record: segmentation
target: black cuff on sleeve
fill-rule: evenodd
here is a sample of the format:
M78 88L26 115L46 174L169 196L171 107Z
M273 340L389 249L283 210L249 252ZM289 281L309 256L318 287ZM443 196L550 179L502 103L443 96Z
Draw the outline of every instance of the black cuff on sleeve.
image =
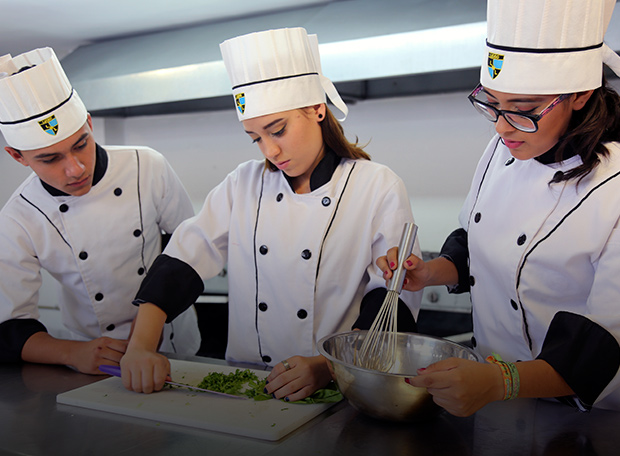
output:
M369 330L380 309L387 294L387 288L376 288L365 295L360 304L360 314L351 329ZM417 325L413 316L410 310L404 302L399 297L397 321L397 331L402 332L417 332Z
M166 323L170 322L194 303L204 288L204 283L196 271L184 261L162 254L157 257L142 283L133 302L136 305L146 302L153 303L165 312L167 316Z
M37 320L33 319L13 319L0 323L0 363L16 363L22 361L21 354L23 347L28 339L34 334L38 332L47 332L45 326Z
M450 289L450 293L462 293L470 291L469 255L467 233L464 229L460 228L451 233L447 238L442 247L440 253L441 256L451 261L457 269L459 282L457 286Z
M585 405L591 406L616 374L620 365L620 346L612 334L596 323L582 315L561 311L554 316L546 335L541 352L536 359L546 360L562 377Z

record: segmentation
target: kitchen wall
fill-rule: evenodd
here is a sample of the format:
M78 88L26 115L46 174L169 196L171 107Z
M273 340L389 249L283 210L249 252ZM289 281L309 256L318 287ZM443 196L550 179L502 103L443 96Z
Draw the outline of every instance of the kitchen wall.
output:
M408 189L415 217L420 227L419 237L424 250L438 250L445 237L456 226L458 210L468 190L470 181L478 159L493 132L492 125L476 114L466 99L467 92L450 94L367 101L350 105L350 113L344 124L346 134L352 140L357 135L361 143L368 143L366 149L374 160L388 165L402 177ZM164 115L124 119L105 119L96 128L103 128L106 143L146 144L162 152L168 159L184 183L198 211L208 192L241 162L261 156L257 146L252 144L236 117L231 100L231 109L226 111L177 115Z
M457 225L458 212L469 188L470 181L479 157L494 132L493 124L476 114L466 98L467 92L362 101L349 105L350 113L344 124L346 135L352 140L357 135L361 143L368 143L366 149L375 161L388 165L402 177L408 190L415 218L420 228L419 237L423 250L434 251L439 249L444 239ZM222 111L127 118L94 118L95 139L102 144L149 145L165 155L185 185L198 211L207 193L242 161L261 157L258 147L252 144L236 117L231 101L231 109ZM30 172L3 152L0 156L0 204L4 204L18 185ZM620 91L620 84L616 78L611 84ZM4 140L0 137L0 145L5 146Z
M476 114L466 98L466 93L457 93L365 101L349 105L350 113L344 124L346 135L352 140L357 135L375 161L388 165L402 177L408 190L415 218L419 226L419 237L423 251L437 251L446 237L457 225L457 215L468 190L470 181L478 159L493 132L493 125ZM230 101L231 109L223 111L128 118L93 118L94 138L101 144L149 145L165 155L185 185L198 212L207 193L242 161L261 157L259 150L244 132ZM55 282L43 271L44 282L40 294L41 318L55 337L69 337L60 320ZM17 187L29 173L29 169L18 164L6 153L0 153L0 205L4 204ZM443 296L431 307L467 308L469 304L467 296L461 301ZM0 136L0 144L4 149L4 140Z
M357 135L361 143L368 143L366 149L375 161L388 165L402 177L408 189L415 218L420 227L419 237L423 250L437 250L448 233L456 227L459 208L468 190L470 181L478 159L493 132L492 124L477 115L466 99L467 92L365 101L350 104L350 113L344 124L346 134L352 140ZM252 144L236 117L231 101L231 110L186 114L162 115L122 119L118 118L94 119L95 138L103 144L149 145L165 155L185 185L198 211L207 193L241 162L261 156L258 147ZM28 174L28 170L12 160L7 153L0 155L0 203L4 204L14 190Z
M478 159L494 130L492 124L476 114L466 98L467 92L363 101L349 105L350 111L344 125L347 136L354 139L357 134L361 143L368 143L367 150L374 160L388 165L402 177L408 189L415 218L420 227L419 236L423 250L435 251L440 248L444 238L457 226L458 211L469 188L469 184ZM231 99L231 109L223 111L128 118L94 119L95 138L102 144L131 144L151 146L165 155L185 185L198 211L207 193L242 161L260 157L260 152L243 131L234 111ZM15 162L4 152L0 157L0 205L4 203L29 171Z
M357 135L361 143L368 143L367 150L375 161L388 165L402 177L408 189L415 217L420 227L419 236L424 250L438 250L444 238L456 226L458 210L468 190L470 181L478 159L493 132L492 125L475 113L466 98L467 93L450 94L367 101L350 105L350 113L344 124L346 134L352 140ZM108 136L105 140L118 141L124 139L127 144L148 144L165 154L185 184L195 204L199 207L209 190L220 181L240 162L261 156L257 146L253 145L237 120L231 101L231 110L209 113L135 118L124 121L124 131L118 131L121 137Z
M457 215L467 192L478 160L488 141L494 133L493 125L475 112L466 98L467 92L364 101L349 105L350 113L344 124L346 135L352 139L357 135L361 143L368 143L366 148L374 160L388 165L402 177L408 190L414 215L419 226L419 237L423 251L438 251L445 237L458 225ZM231 109L223 111L128 118L93 118L95 139L102 144L149 145L165 155L185 185L198 212L208 192L242 161L260 157L260 152L243 131L234 111L231 99ZM30 171L13 161L7 153L0 153L0 205L4 203ZM57 337L66 336L57 312L49 308L58 306L54 282L44 272L44 285L41 291L42 318ZM469 305L468 297L462 294L463 301L442 295L428 305L432 308L467 309ZM620 85L616 79L613 84L618 91ZM0 136L0 146L6 146Z

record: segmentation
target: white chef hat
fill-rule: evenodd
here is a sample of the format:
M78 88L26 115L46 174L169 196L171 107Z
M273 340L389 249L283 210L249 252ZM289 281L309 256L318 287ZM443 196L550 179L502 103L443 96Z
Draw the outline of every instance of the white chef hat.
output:
M594 89L602 86L603 63L607 64L616 74L620 75L620 57L603 42L616 0L487 0L487 48L486 60L481 69L481 83L484 87L504 92L526 94L547 94L570 93Z
M52 48L40 48L17 56L13 58L9 55L0 58L0 130L11 147L22 150L30 150L51 146L69 137L82 127L87 118L86 108L68 80ZM25 66L30 68L20 72Z
M222 55L232 86L239 121L270 114L310 106L326 102L326 94L332 102L346 117L348 109L331 81L322 74L318 46L317 35L308 35L304 28L285 28L248 34L227 40L220 44Z

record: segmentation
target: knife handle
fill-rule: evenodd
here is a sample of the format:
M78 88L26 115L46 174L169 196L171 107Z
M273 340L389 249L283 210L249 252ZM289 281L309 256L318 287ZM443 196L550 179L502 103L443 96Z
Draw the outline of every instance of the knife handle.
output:
M111 375L118 377L121 377L121 370L120 366L102 365L100 365L99 368L100 371L105 373Z

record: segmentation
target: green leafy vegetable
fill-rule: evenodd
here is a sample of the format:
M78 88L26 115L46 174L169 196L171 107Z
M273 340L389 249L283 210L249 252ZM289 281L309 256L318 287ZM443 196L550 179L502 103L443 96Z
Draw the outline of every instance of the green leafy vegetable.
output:
M260 401L272 399L271 395L264 392L267 380L261 379L254 373L248 369L242 370L238 369L228 374L217 372L211 372L196 386L204 389L242 396L244 395L256 401ZM306 398L292 403L309 404L339 402L343 397L334 382L331 382L326 388L320 389Z
M339 390L334 382L330 382L326 387L318 390L311 395L301 400L295 401L291 403L315 404L322 403L332 403L341 401L343 397Z

